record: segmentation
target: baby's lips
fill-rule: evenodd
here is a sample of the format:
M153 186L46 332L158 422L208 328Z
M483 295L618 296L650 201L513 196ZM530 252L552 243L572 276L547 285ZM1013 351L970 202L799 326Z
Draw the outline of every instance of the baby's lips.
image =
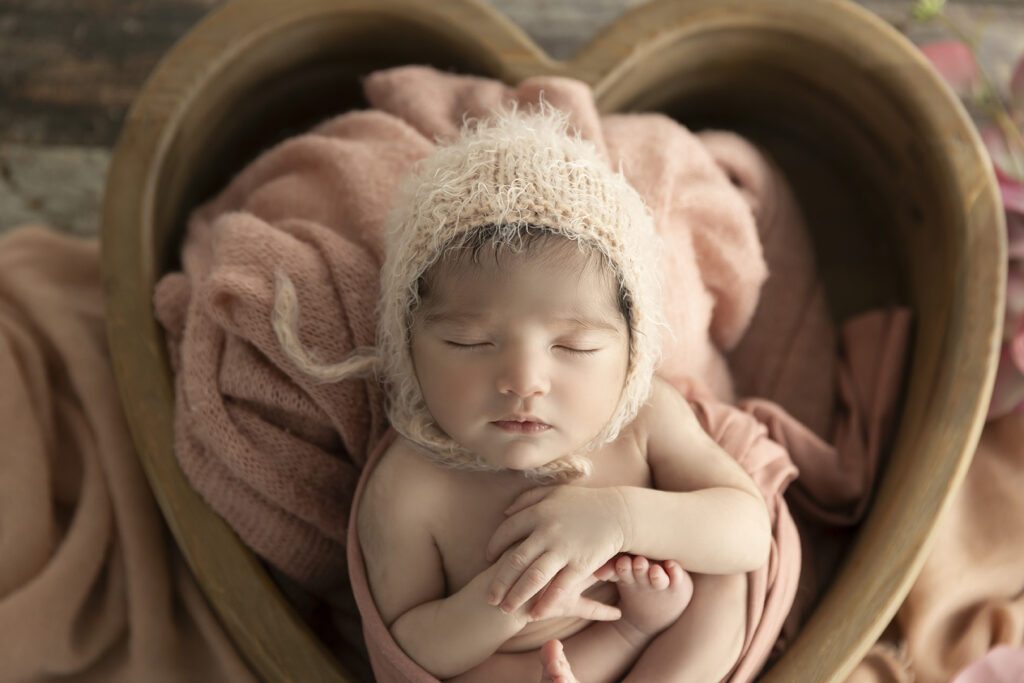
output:
M527 434L538 434L550 429L550 425L543 422L536 421L502 420L498 420L491 423L503 430L509 432Z

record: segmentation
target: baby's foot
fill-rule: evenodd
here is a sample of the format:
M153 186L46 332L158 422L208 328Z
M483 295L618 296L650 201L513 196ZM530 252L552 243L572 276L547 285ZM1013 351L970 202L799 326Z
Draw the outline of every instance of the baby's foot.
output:
M603 566L595 575L600 579L618 583L620 599L618 605L622 612L622 619L613 623L624 637L635 645L643 646L659 633L675 622L692 599L693 585L690 577L676 561L654 562L642 556L621 555Z
M561 642L557 640L550 640L543 645L540 652L541 663L543 668L541 683L578 683L565 656L563 647Z

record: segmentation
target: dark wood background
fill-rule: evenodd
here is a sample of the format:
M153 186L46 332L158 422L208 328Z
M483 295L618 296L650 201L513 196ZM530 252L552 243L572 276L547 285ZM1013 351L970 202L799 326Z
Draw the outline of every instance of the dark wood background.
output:
M157 61L183 33L225 0L0 0L0 233L25 222L43 222L78 235L96 235L107 167L125 113ZM597 31L642 0L490 0L554 57L570 57ZM983 57L997 77L1008 78L1010 66L1024 51L1024 0L953 0L947 11L962 24L982 32ZM908 20L911 0L863 0L862 4L905 31L918 43L942 35L938 28L917 26Z

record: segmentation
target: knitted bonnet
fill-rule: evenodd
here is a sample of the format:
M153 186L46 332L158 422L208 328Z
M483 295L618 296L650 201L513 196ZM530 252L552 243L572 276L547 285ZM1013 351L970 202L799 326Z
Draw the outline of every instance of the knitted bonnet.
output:
M415 166L400 185L387 223L386 254L381 274L381 298L378 305L377 347L373 351L372 366L387 387L389 420L398 433L424 449L427 456L446 465L468 469L494 469L456 443L436 425L425 404L413 366L410 344L412 316L420 302L420 282L425 273L470 231L482 228L494 229L493 241L514 250L526 231L547 231L577 243L583 251L596 250L614 271L629 316L630 350L626 381L616 408L604 430L579 450L526 475L540 481L563 481L589 475L588 450L613 440L635 417L648 397L660 347L661 305L657 263L658 239L647 206L621 173L613 172L594 144L568 131L568 116L544 102L528 112L505 109L486 119L466 122L458 139L442 145ZM336 366L339 372L319 374L325 380L339 379L364 364L353 358Z

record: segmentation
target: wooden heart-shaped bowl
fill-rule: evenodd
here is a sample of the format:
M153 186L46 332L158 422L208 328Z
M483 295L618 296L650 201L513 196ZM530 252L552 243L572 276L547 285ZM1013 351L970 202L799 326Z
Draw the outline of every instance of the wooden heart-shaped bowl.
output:
M838 318L879 305L902 302L914 310L915 331L897 435L871 509L842 566L802 632L764 678L782 681L842 680L888 623L920 569L937 522L967 469L983 423L997 359L1003 309L1006 253L1004 226L995 183L982 146L963 109L909 42L879 19L845 0L667 0L649 3L621 17L568 63L549 59L515 26L478 1L350 0L234 0L212 14L181 40L153 73L126 120L108 177L103 214L103 270L111 351L126 416L154 493L175 538L223 623L256 670L269 681L350 681L366 667L353 653L330 653L301 621L258 561L188 485L172 452L173 383L161 330L154 319L151 297L157 278L175 266L187 214L267 146L333 114L364 105L359 78L379 68L415 62L498 78L510 84L536 74L569 75L591 84L602 112L659 110L694 128L713 126L736 130L768 149L790 178L808 217L832 308Z

